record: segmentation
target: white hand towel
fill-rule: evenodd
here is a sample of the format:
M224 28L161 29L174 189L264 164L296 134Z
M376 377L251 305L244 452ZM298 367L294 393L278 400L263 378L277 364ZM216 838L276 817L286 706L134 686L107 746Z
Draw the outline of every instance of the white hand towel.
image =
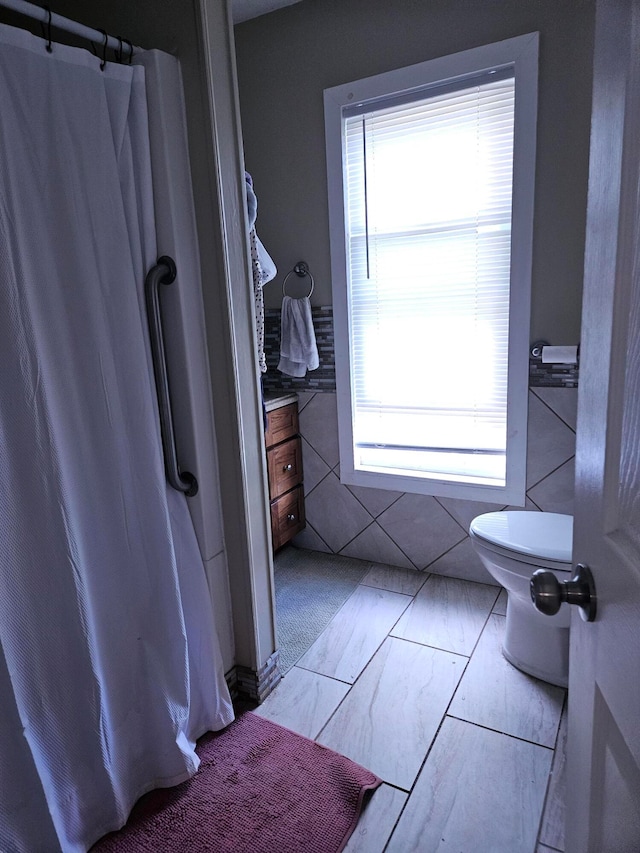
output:
M307 370L314 370L318 368L319 362L316 342L312 319L311 305L308 297L297 299L284 295L281 312L281 333L279 371L293 377L304 377Z

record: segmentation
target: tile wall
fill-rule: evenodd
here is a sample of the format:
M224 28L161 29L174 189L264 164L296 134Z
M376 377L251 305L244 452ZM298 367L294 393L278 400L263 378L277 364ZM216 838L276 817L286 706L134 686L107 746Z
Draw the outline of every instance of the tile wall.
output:
M296 390L299 400L307 526L292 542L297 547L347 556L471 580L494 583L471 548L467 530L471 521L478 514L506 508L501 505L426 496L344 485L340 484L332 307L326 306L312 309L320 362L319 368L300 380L286 377L277 370L280 339L280 310L268 309L265 313L265 348L268 370L263 377L263 389ZM573 513L574 460L577 401L578 366L541 364L541 360L531 358L530 375L526 510Z
M292 542L297 547L342 555L486 583L494 583L473 551L467 532L470 521L480 513L503 509L501 505L426 496L344 485L340 484L336 392L298 390L307 526ZM576 387L537 387L529 390L529 407L526 510L573 513L574 467L577 391Z

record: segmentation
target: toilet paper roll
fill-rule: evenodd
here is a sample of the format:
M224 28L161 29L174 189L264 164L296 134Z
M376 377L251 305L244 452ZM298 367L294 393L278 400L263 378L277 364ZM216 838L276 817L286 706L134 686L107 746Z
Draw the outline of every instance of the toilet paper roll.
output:
M577 364L577 346L543 346L541 359L543 363L570 364Z

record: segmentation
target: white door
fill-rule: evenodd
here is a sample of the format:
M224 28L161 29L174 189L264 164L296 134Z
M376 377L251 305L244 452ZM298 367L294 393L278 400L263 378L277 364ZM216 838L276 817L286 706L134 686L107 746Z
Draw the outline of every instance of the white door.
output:
M576 853L638 853L640 847L640 199L640 0L597 0L594 91L578 423L574 561L587 564L593 572L597 594L597 617L591 624L581 620L578 609L573 607L570 667L566 852Z

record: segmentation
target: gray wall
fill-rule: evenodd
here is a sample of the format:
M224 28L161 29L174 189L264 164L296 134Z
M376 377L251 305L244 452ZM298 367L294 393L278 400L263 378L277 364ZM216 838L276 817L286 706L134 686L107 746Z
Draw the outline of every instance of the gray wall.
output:
M324 88L532 31L540 31L540 80L531 339L544 338L557 345L579 342L590 115L592 48L594 8L592 0L340 0L304 0L296 5L235 26L236 50L246 167L253 177L259 201L257 232L279 268L279 276L264 288L267 308L280 306L282 278L299 258L308 261L316 283L312 305L331 305L331 292L323 110Z

